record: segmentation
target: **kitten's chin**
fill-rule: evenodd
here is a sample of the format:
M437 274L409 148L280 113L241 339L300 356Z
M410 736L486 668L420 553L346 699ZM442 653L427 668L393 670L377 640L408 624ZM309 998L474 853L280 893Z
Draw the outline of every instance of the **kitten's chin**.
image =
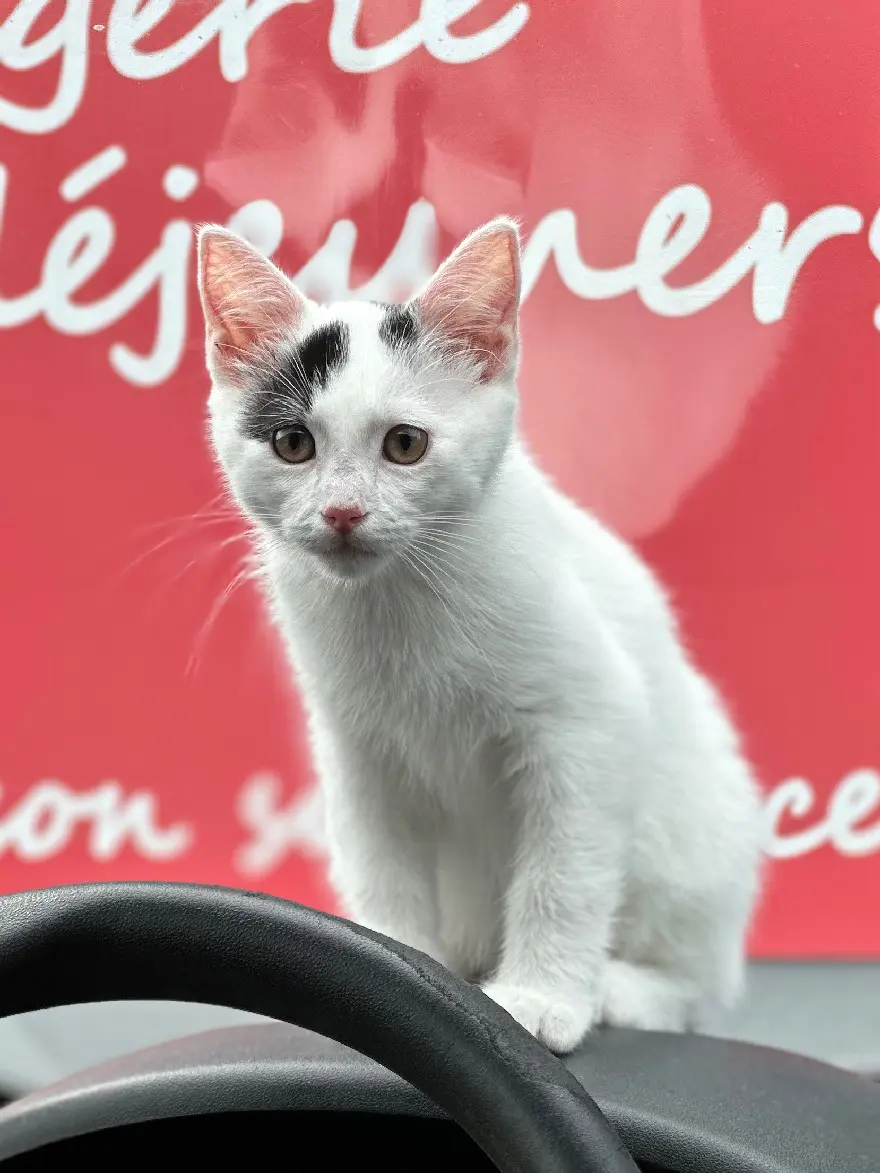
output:
M322 573L331 580L337 582L352 582L365 580L375 575L386 562L385 557L378 553L346 545L330 551L323 551L313 555Z

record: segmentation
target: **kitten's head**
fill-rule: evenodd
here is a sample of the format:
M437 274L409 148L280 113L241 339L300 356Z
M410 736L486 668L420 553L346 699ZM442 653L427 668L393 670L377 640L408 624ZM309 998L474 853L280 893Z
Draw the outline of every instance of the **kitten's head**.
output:
M210 407L213 443L233 493L243 510L287 556L309 558L333 576L349 579L369 574L440 542L444 525L477 509L510 443L514 421L521 255L515 224L501 218L470 236L440 268L419 296L402 307L350 302L322 306L304 297L278 269L239 237L221 228L205 227L199 237L200 288L207 329L207 361L213 384Z

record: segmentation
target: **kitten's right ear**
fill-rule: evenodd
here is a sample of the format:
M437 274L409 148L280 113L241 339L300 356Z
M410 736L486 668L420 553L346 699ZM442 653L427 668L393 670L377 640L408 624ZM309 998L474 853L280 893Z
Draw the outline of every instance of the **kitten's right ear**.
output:
M220 226L208 226L200 229L198 236L198 262L199 288L207 335L207 358L209 370L226 381L235 383L249 367L269 357L281 336L298 330L309 303L277 267L242 238Z

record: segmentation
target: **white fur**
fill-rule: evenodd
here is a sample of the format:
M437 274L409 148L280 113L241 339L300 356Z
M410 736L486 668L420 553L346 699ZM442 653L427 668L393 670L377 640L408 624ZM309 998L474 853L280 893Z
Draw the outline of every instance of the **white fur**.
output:
M514 361L503 379L485 385L429 347L418 362L396 356L377 339L381 308L351 303L319 308L310 303L297 335L323 320L343 319L351 329L351 359L316 403L309 419L319 456L307 465L285 465L265 443L243 438L237 428L243 393L215 373L211 410L213 442L234 496L255 524L274 611L307 705L315 763L325 793L334 885L353 918L433 955L483 988L551 1048L567 1052L597 1022L680 1030L692 1025L706 999L732 1001L741 985L745 931L758 887L760 825L758 792L728 717L712 688L688 660L661 587L630 548L557 490L535 466L515 433ZM320 511L330 504L357 504L369 514L356 533L373 558L342 562L334 557ZM401 468L381 458L382 436L401 422L426 429L432 441L421 463Z

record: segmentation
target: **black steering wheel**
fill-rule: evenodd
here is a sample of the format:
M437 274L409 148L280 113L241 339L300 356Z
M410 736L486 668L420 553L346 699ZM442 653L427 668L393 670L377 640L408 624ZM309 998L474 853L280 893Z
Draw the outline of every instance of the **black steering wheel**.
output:
M425 1093L469 1134L503 1173L634 1173L637 1166L590 1096L565 1066L478 989L458 979L427 956L353 924L273 897L215 887L182 884L116 883L64 887L0 897L0 1017L77 1002L164 999L225 1005L306 1027L372 1057Z

